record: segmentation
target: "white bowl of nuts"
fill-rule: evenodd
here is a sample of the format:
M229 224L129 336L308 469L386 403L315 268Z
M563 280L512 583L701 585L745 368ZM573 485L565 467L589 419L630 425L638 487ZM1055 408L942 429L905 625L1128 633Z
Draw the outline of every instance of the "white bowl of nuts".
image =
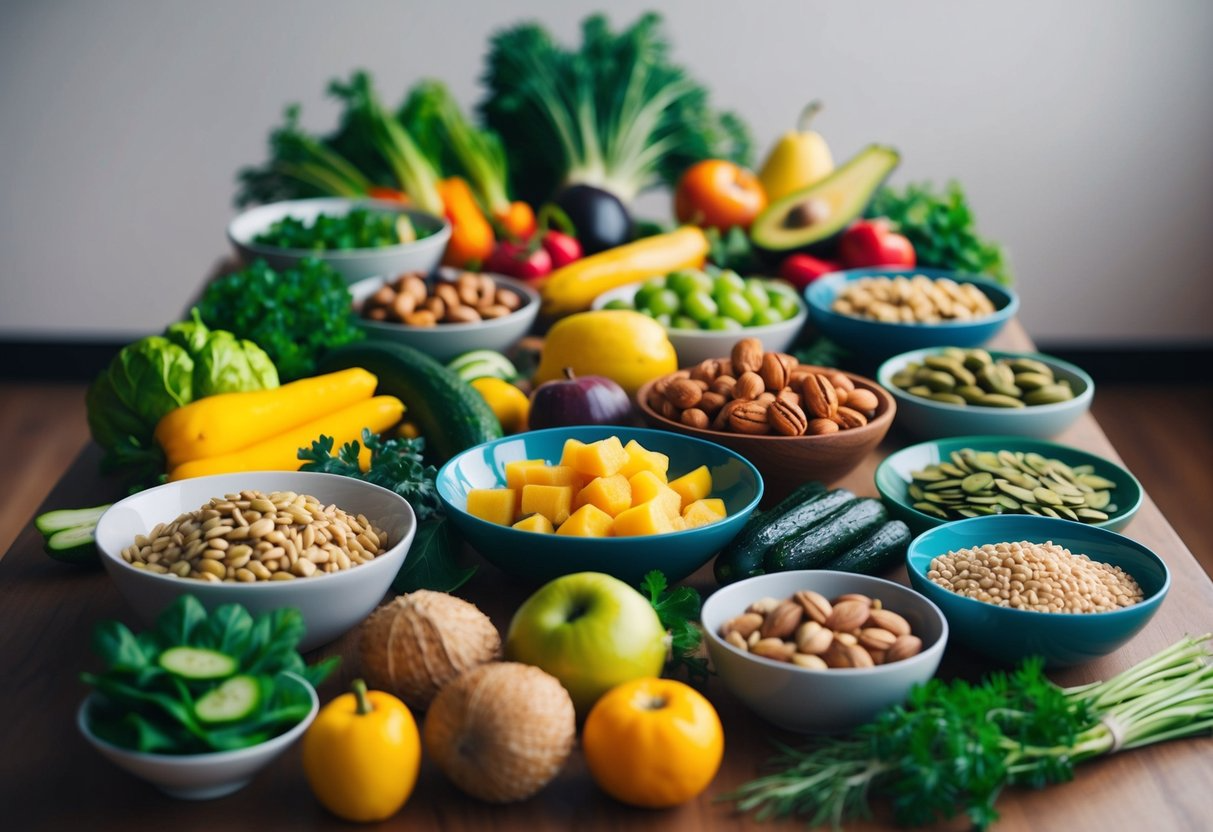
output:
M239 603L255 615L286 606L301 610L307 629L299 649L308 650L329 642L357 624L380 602L403 563L416 531L416 517L407 501L387 489L349 477L311 472L255 472L192 478L149 489L116 502L100 519L95 533L102 562L123 597L147 624L182 593L194 594L208 609L227 603Z
M524 282L496 274L465 272L444 267L429 279L418 273L371 277L353 284L350 291L359 324L369 339L396 341L422 351L444 363L463 353L479 349L506 351L528 333L539 312L538 293Z
M902 702L913 684L926 682L935 674L948 639L948 623L940 609L927 598L900 584L874 577L827 570L805 570L758 576L723 587L707 598L700 617L713 666L728 689L760 717L784 729L808 733L838 733L868 721L881 709Z

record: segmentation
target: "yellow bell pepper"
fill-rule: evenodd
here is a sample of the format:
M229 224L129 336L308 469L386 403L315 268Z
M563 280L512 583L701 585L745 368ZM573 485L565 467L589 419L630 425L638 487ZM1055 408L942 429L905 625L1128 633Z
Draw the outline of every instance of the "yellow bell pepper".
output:
M381 821L395 814L406 802L414 789L420 765L421 747L417 725L409 709L401 700L384 691L369 691L361 679L354 681L351 692L340 695L321 710L303 738L302 752L305 774L314 795L325 808L342 819L359 822Z
M473 380L469 383L486 401L497 418L506 434L518 433L526 429L530 406L530 399L518 387L500 378L485 376Z
M221 456L262 442L295 427L368 399L374 394L377 382L374 375L360 367L297 381L274 389L224 394L207 397L171 411L162 418L155 428L155 439L165 452L170 470L191 460Z
M387 430L399 421L404 411L403 402L392 396L377 396L293 428L261 442L227 454L188 461L170 470L168 480L173 481L208 475L249 471L273 470L294 471L299 469L298 449L307 447L322 434L333 437L335 450L347 442L361 439L362 430L366 428L376 433Z

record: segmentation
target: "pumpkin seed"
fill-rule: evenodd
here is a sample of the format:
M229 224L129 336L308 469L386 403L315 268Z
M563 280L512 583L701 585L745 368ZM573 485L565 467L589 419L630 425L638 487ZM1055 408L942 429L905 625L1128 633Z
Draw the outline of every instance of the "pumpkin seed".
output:
M993 475L987 472L980 472L969 475L961 483L961 487L964 492L971 495L984 491L992 486L994 479Z

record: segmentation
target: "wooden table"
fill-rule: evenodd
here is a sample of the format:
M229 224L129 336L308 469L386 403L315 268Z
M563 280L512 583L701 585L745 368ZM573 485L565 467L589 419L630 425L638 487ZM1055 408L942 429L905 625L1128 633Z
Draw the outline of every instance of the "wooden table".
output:
M222 799L194 804L171 799L106 762L85 743L75 728L75 711L87 691L77 676L95 663L87 648L94 623L111 617L137 624L101 570L70 568L42 554L39 534L26 527L0 566L0 830L89 829L257 830L346 827L324 812L307 791L297 746L267 768L244 790ZM709 793L694 803L660 813L635 810L616 804L596 790L578 751L557 780L535 798L518 805L490 806L462 796L427 761L412 799L383 829L664 829L699 830L768 828L711 799L751 779L770 752L769 738L779 734L743 709L714 678L705 690L720 712L726 735L726 760ZM1213 828L1213 740L1202 737L1129 752L1081 765L1075 781L1037 792L1013 790L1001 796L999 830L1192 830ZM1104 659L1053 674L1056 681L1067 685L1107 678L1190 633L1213 631L1213 585L1149 497L1126 532L1162 555L1174 573L1171 593L1153 622L1127 646ZM46 508L91 506L121 496L97 474L98 448L87 447L46 501ZM460 593L481 605L504 631L511 612L530 590L486 565ZM1119 458L1093 419L1087 415L1058 440L1113 459ZM860 494L875 494L872 478L878 459L910 440L894 433L874 456L840 483ZM985 668L978 659L951 648L943 672L975 675ZM352 657L320 691L324 702L343 690L358 669ZM1000 349L1030 349L1026 335L1014 322L996 341ZM352 633L308 658L333 654L351 655L355 638ZM690 579L706 595L714 584L706 568ZM847 828L881 828L876 822Z

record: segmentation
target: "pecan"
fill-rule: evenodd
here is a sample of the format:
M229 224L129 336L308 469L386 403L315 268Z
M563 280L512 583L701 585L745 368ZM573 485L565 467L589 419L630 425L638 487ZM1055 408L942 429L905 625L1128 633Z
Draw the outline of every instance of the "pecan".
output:
M765 391L765 385L761 376L757 373L746 371L739 376L733 390L733 398L741 400L750 400L755 399Z
M701 429L707 429L710 423L710 418L703 410L697 407L692 407L681 412L680 419L681 423L690 427Z
M712 421L711 430L725 431L729 429L729 421L733 411L746 403L738 400L732 400L725 403L716 414Z
M810 435L820 435L834 433L840 429L837 423L828 419L817 418L809 421L806 428L806 433Z
M759 373L766 389L770 391L781 391L788 383L788 372L778 353L766 353L763 357Z
M820 624L824 624L832 610L832 604L821 594L811 590L803 590L795 593L794 598L804 609L808 618Z
M865 414L871 414L877 409L879 401L877 395L871 391L863 388L859 388L852 391L848 396L846 404L850 408Z
M674 380L671 376L664 376L656 380L651 388L652 392L656 393L663 396L670 385Z
M804 612L800 605L792 601L785 601L765 616L760 632L763 638L771 638L786 639L795 633L801 622Z
M768 406L767 419L776 434L787 436L799 436L803 434L807 426L807 418L799 406L777 398L777 399Z
M838 408L838 399L836 390L825 375L813 373L805 378L803 385L803 400L806 412L817 418L823 418L828 419L834 416Z
M705 412L709 417L714 416L719 409L725 404L726 400L724 396L714 392L710 391L703 393L697 407Z
M839 407L832 418L842 429L851 429L861 427L868 423L867 418L860 412L849 407Z
M765 403L754 401L741 401L738 407L732 409L728 417L728 425L734 432L756 435L769 433L770 429L766 414L768 407Z
M840 371L834 371L828 375L829 380L834 387L844 389L850 392L854 390L855 386L852 380L844 373Z
M763 348L760 340L756 338L745 338L736 342L732 349L731 357L732 367L738 375L745 372L758 372L762 365L763 355Z
M657 391L656 385L648 391L646 402L651 409L660 413L662 409L662 404L668 403L663 394Z
M722 396L727 400L733 397L733 393L736 382L736 379L730 375L723 374L716 377L710 384L710 391Z
M785 388L776 395L776 399L790 403L799 407L800 403L800 395L789 388Z
M769 391L764 391L756 397L755 401L757 401L769 405L776 400L776 396Z
M706 359L693 368L691 372L691 378L697 380L701 380L710 384L720 373L720 362L716 359Z
M659 411L665 418L675 421L680 421L681 410L675 405L667 399L663 399Z
M695 407L701 398L703 391L691 379L679 379L672 382L667 388L665 393L667 400L680 409Z

